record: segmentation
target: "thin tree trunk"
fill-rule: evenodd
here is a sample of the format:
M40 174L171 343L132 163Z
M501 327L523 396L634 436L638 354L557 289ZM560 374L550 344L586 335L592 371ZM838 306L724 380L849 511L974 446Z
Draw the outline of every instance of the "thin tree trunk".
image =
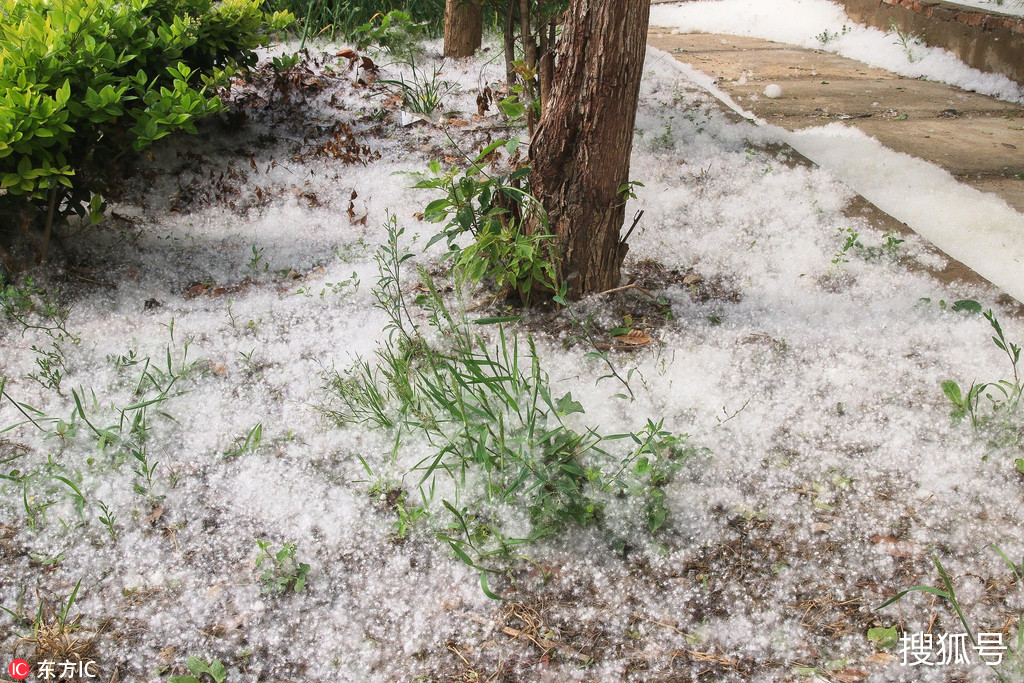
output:
M41 264L47 260L51 238L56 202L58 185L54 183L49 192L48 205L43 238L41 246L40 259Z
M539 32L540 42L539 71L541 109L542 115L547 106L554 74L556 41L556 25L553 20Z
M482 5L476 0L447 0L446 5L444 33L444 55L451 57L467 57L472 55L480 48L482 41Z
M523 46L524 62L526 69L529 74L535 73L537 65L537 46L532 27L532 17L530 9L530 0L519 0L519 14L521 41ZM527 118L528 128L532 136L538 120L530 103L539 97L535 84L534 77L524 75L523 80L525 97L521 98L524 105L527 105Z
M508 95L512 95L511 87L515 84L516 74L514 65L515 59L515 10L510 3L505 17L504 32L504 42Z
M621 266L628 247L619 240L624 219L626 197L619 189L629 181L630 160L651 0L571 0L558 51L558 63L547 108L531 144L531 190L548 211L550 228L556 236L561 253L561 273L571 296L606 290L619 285Z

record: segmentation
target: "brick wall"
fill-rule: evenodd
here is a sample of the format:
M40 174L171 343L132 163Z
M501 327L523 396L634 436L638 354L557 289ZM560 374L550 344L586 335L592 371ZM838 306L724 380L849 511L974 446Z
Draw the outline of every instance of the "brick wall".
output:
M968 8L939 0L841 0L852 20L889 31L892 20L903 30L922 36L927 44L951 50L969 65L988 72L1001 73L1024 86L1024 18L1010 16L992 11Z

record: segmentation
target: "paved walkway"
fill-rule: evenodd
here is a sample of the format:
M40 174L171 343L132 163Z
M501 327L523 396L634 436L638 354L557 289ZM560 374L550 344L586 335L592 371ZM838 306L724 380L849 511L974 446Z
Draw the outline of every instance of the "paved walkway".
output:
M648 44L670 53L718 81L717 85L744 108L767 121L792 131L839 121L855 126L893 150L907 153L942 167L958 179L983 191L996 194L1024 214L1024 180L1018 174L1024 173L1024 108L943 84L906 78L830 53L810 50L754 38L706 34L672 35L669 29L651 28ZM774 100L763 96L765 87L773 82L782 87L782 96Z

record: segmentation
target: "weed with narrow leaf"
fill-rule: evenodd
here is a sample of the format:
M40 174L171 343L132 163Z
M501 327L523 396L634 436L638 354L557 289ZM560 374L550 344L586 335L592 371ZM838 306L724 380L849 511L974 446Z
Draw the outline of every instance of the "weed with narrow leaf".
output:
M482 584L488 595L487 574L506 570L519 547L573 525L600 524L607 502L617 496L634 496L646 500L646 526L652 533L664 525L668 513L662 488L689 453L684 440L651 421L640 431L606 436L591 428L579 430L569 425L585 408L570 395L553 396L532 337L523 342L499 325L494 341L484 340L471 323L449 311L430 278L421 271L422 294L418 301L442 346L429 344L413 319L400 285L402 265L411 257L397 246L402 231L391 221L388 244L378 253L380 280L374 291L378 306L389 315L387 342L378 349L375 365L360 359L346 374L328 376L328 386L341 401L340 408L328 411L338 422L364 424L396 432L395 459L402 435L418 434L431 445L431 453L409 467L407 476L415 476L423 515L442 525L436 536L449 545L458 558L481 572ZM525 536L507 535L495 510L503 506L517 508L529 515L530 533ZM610 448L616 441L629 444L616 455ZM439 488L449 492L438 507L435 501ZM440 513L446 513L451 523L443 525ZM363 467L373 473L364 458Z

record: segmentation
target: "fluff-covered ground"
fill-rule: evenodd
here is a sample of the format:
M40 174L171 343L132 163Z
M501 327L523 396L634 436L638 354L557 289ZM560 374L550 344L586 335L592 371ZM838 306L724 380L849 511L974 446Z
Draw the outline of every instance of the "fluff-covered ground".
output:
M30 378L54 337L4 321L0 423L4 479L0 483L0 604L32 621L40 597L59 603L80 585L72 610L106 680L163 680L183 673L189 655L223 662L230 680L784 680L804 676L830 680L985 680L995 675L974 652L968 665L904 668L899 645L883 647L867 638L869 628L896 626L900 633L963 631L947 602L919 592L879 611L883 600L912 585L942 586L932 556L945 566L973 631L1000 633L1011 643L1024 605L1020 582L992 546L1014 559L1024 555L1019 411L1001 445L953 420L940 383L1012 379L1012 368L980 315L950 310L952 302L970 298L992 307L999 292L979 285L942 286L925 271L944 259L912 234L892 252L882 248L887 238L848 206L854 194L827 172L791 162L771 131L738 119L693 85L660 52L647 55L631 176L644 183L626 213L646 212L630 243L626 273L663 300L655 307L634 289L576 303L600 344L627 317L653 341L635 351L609 355L637 397L627 398L563 317L537 314L506 329L533 334L554 395L570 391L587 410L572 424L611 433L640 430L649 418L690 439L691 457L665 486L666 525L653 536L630 500L610 500L602 524L568 529L525 548L508 573L489 579L501 602L485 596L477 574L434 537L445 523L435 507L398 537L399 503L389 492L404 487L409 508L421 502L408 468L430 452L425 440L357 426L338 426L323 411L335 402L324 380L380 346L386 321L371 295L389 213L406 229L401 242L425 268L437 264L441 248L421 249L438 227L415 216L435 195L395 172L424 170L431 159L453 164L491 139L517 134L494 112L474 118L476 95L502 78L501 60L445 63L442 78L459 84L444 107L463 112L441 122L399 126L398 105L382 87L352 85L361 76L332 48L276 83L272 69L234 87L231 115L153 150L112 200L105 223L68 234L54 263L31 272L36 286L69 312L56 389ZM294 560L310 566L303 590L274 594L261 577L258 542L295 545ZM146 408L148 480L130 449L142 439L102 440L97 434ZM31 628L4 613L2 649L35 662ZM447 302L474 315L508 312L481 289ZM996 306L1007 339L1024 339L1024 324ZM410 295L417 280L409 267L402 287Z

